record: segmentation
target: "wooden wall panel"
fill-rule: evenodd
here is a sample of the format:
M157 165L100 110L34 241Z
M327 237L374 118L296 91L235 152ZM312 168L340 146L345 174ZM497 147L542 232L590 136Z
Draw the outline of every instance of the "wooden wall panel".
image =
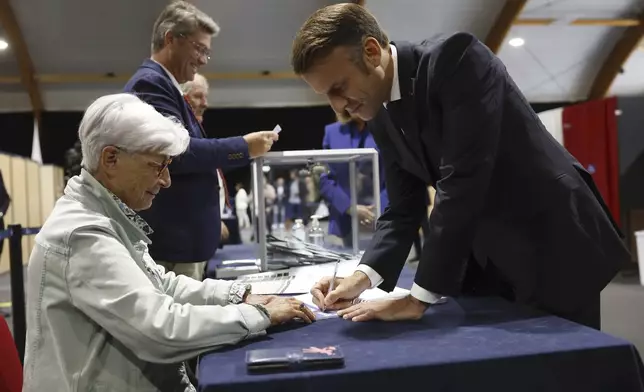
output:
M11 198L11 204L4 220L6 225L13 224L20 224L24 227L41 227L51 211L56 201L62 194L63 189L64 173L61 167L50 165L40 165L36 162L21 157L4 154L0 154L0 167L6 187ZM22 242L23 258L23 264L27 263L34 244L34 236L27 236ZM9 271L9 245L7 240L0 258L0 274Z
M40 204L41 206L40 210L42 223L44 223L53 209L58 198L62 196L64 184L64 170L60 167L49 165L40 166Z
M10 196L12 195L11 189L12 181L11 160L10 156L5 154L0 154L0 170L2 174L5 185ZM0 273L8 272L9 268L9 257L8 240L5 241L2 253L0 256ZM12 209L11 204L4 219L5 225L7 225L13 221L12 216Z

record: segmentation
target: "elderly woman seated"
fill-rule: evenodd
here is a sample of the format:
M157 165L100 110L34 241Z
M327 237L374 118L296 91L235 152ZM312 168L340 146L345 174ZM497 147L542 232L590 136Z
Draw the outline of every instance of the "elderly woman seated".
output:
M249 294L249 287L232 282L207 279L202 282L166 271L151 259L147 251L151 229L136 212L150 207L157 193L171 184L168 166L174 157L183 153L189 144L189 134L180 124L162 115L133 95L117 94L99 98L85 112L79 132L83 156L83 168L80 175L70 179L62 196L36 238L36 244L28 266L28 323L24 391L193 391L182 362L206 351L264 333L269 326L297 318L310 323L315 316L297 300L290 298L254 296Z

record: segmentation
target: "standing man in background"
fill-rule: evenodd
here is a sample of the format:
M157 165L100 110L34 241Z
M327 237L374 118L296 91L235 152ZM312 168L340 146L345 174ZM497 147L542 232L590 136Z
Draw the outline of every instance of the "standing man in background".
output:
M270 131L252 133L244 136L221 139L208 139L191 108L184 98L180 83L191 81L200 67L204 66L210 58L211 39L219 33L219 26L207 15L191 4L183 1L168 4L154 23L151 46L152 54L150 59L145 60L125 86L124 91L135 94L162 114L172 116L179 120L189 132L191 138L188 150L169 166L174 186L159 192L152 207L140 214L155 231L151 237L150 255L171 271L202 280L205 263L215 254L221 235L220 208L217 169L247 166L252 158L266 153L278 138L277 133Z
M203 121L205 110L208 108L207 99L209 92L209 85L207 80L202 74L195 74L193 80L183 83L181 86L185 98L192 109L197 120L203 129ZM224 210L227 204L230 208L229 197L227 190L226 182L221 169L217 169L218 184L220 211L220 217L224 215ZM221 241L223 242L227 240L229 236L229 231L222 219L221 224Z
M412 238L426 213L427 185L434 185L437 193L423 250L410 295L399 299L362 302L337 313L353 321L419 319L430 305L440 302L440 295L453 296L464 293L500 296L594 328L600 329L600 293L630 256L620 234L589 173L549 134L507 72L505 65L482 43L469 33L459 33L418 43L391 42L374 17L362 6L347 3L328 6L315 12L302 26L293 43L292 67L317 93L326 95L337 114L346 111L369 122L384 159L390 205L377 222L377 231L353 275L337 281L329 294L330 278L323 279L311 290L319 306L342 307L372 286L391 291L397 282Z
M239 226L240 230L251 226L250 219L248 213L249 204L251 200L242 183L237 183L235 187L236 191L235 198L235 208Z
M285 205L286 201L285 199L286 193L284 181L283 177L278 177L275 184L276 194L277 197L274 212L275 217L273 221L277 224L278 228L283 228L285 219Z

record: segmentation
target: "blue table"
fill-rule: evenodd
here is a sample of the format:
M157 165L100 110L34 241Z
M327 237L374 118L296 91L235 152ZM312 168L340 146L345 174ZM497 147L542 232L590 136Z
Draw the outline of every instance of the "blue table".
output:
M270 330L266 337L204 355L199 366L199 391L319 392L362 391L393 391L397 389L443 391L585 391L617 391L621 392L644 391L643 368L637 351L630 343L574 323L496 298L461 298L430 309L421 321L389 323L380 322L358 323L337 319L320 321L308 326L290 325ZM339 345L345 354L345 367L341 369L258 375L248 375L244 362L246 350L263 348L323 346ZM399 282L400 287L411 287L414 271L406 267Z
M218 249L214 256L207 262L205 276L208 278L216 278L216 268L219 267L224 260L229 260L252 259L257 258L256 250L256 245L252 244L238 244L234 245L225 245L222 249Z

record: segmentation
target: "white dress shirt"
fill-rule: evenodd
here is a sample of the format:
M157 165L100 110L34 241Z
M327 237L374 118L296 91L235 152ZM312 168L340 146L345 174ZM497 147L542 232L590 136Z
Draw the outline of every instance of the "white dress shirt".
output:
M172 73L164 66L159 62L151 58L151 60L158 64L166 73L171 80L173 84L183 96L183 92L181 86L176 79Z
M401 95L398 72L397 50L394 45L390 45L391 51L391 58L394 68L394 72L390 97L389 102L396 101L401 99ZM442 297L425 289L414 283L411 289L411 295L420 301L431 304L437 303ZM356 269L366 274L369 279L371 284L371 288L374 288L381 284L384 280L379 273L369 266L361 263ZM388 103L384 103L385 108Z
M217 174L219 183L220 184L219 188L220 206L220 213L222 217L224 214L225 209L226 205L226 193L224 183L224 181L221 175L219 170L217 170Z

